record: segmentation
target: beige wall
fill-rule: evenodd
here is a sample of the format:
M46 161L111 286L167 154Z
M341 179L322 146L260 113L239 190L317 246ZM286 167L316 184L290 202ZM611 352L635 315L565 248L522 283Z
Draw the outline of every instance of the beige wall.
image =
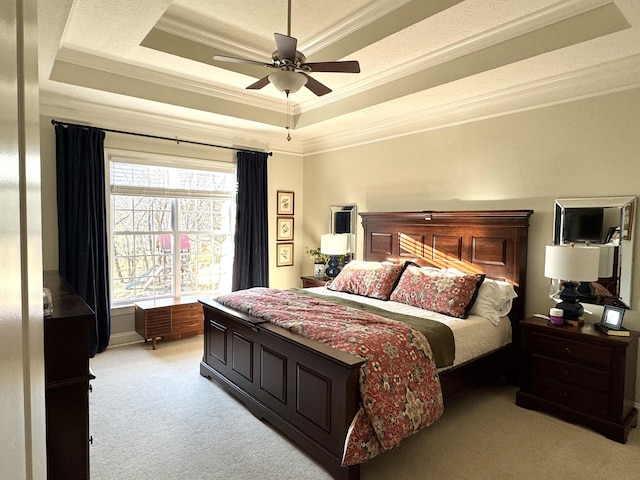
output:
M270 246L269 257L270 286L274 288L287 288L301 286L300 279L300 266L305 256L302 240L304 236L303 225L304 206L303 201L303 161L301 157L274 153L273 157L269 157L268 179L269 187L268 195L270 223L269 230L269 242ZM293 266L276 267L276 202L278 190L294 191L294 262Z

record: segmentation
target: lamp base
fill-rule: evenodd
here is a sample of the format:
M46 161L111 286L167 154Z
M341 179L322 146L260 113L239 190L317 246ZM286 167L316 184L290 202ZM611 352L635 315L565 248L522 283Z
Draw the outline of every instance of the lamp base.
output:
M331 278L335 278L339 273L340 272L338 256L334 255L331 255L327 264L327 267L325 271L325 275Z
M577 288L577 284L573 282L565 282L563 285L563 289L560 295L561 302L555 306L563 310L563 318L566 320L578 320L584 313L584 307L577 301L578 295Z

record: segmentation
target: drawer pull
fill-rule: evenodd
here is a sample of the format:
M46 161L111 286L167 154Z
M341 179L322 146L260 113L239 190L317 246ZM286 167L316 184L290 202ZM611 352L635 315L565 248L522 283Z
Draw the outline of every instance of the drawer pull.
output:
M567 346L564 347L564 352L568 354L571 354L572 352L571 348Z
M570 373L568 369L564 369L562 372L563 376L568 378Z

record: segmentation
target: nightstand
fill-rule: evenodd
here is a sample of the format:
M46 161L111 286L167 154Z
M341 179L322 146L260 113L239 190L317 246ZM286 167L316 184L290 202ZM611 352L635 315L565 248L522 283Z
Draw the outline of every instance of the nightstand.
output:
M637 411L634 407L638 342L639 332L631 332L630 337L614 337L598 332L590 323L579 326L552 326L544 319L533 317L520 322L521 332L521 354L520 389L516 395L516 404L521 407L543 411L567 421L584 424L615 441L625 444L630 429L637 425Z
M303 288L318 287L325 286L331 282L331 277L301 276Z

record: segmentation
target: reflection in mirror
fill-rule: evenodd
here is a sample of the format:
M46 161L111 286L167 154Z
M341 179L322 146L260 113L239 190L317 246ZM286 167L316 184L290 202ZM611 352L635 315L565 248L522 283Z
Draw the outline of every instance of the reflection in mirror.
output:
M357 210L356 205L339 205L335 206L330 206L331 216L331 233L335 234L350 233L348 247L348 251L351 258L355 258L356 248L357 216Z
M628 197L606 197L559 199L555 200L554 231L554 244L585 243L600 247L600 259L599 280L581 288L579 302L589 304L614 305L630 309L635 226L636 196ZM553 289L560 288L556 282Z

